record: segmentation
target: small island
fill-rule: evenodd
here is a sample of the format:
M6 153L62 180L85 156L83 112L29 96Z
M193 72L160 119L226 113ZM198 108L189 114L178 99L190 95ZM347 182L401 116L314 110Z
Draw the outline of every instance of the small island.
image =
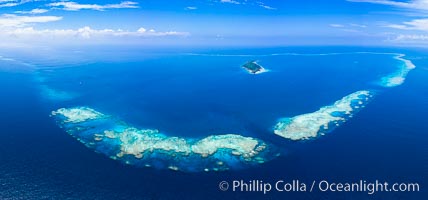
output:
M242 66L242 67L247 70L250 74L259 74L267 71L262 67L262 66L257 63L255 62L257 61L250 61L246 63Z

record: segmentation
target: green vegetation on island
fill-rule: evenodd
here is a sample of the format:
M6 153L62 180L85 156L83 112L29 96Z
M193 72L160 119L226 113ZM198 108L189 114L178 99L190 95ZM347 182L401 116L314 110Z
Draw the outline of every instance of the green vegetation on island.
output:
M255 62L257 61L250 61L246 63L242 66L242 67L248 71L249 73L253 74L257 74L262 73L266 71L262 66L257 63Z

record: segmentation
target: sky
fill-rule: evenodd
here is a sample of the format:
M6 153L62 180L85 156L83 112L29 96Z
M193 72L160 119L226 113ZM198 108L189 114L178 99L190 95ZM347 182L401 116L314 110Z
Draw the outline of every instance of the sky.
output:
M412 0L408 1L388 0L226 0L146 0L139 1L127 0L97 0L91 1L75 0L0 0L0 42L2 46L39 45L125 44L134 45L165 45L248 46L324 45L328 45L423 46L428 44L428 0Z

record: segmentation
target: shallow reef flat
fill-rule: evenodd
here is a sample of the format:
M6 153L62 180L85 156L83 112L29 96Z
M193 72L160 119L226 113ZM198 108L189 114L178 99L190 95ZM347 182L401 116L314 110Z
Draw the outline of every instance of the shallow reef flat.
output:
M103 117L104 117L104 115L90 108L82 107L78 108L74 108L68 109L62 108L52 112L51 114L54 116L58 115L62 115L64 118L64 122L66 123L70 122L71 123L75 123L87 121L93 119L99 119Z
M292 140L303 140L317 137L331 131L336 127L343 123L348 119L351 118L354 113L364 107L373 96L372 92L365 90L358 91L344 97L336 102L332 105L326 106L321 108L317 111L310 113L295 116L295 117L280 119L274 128L274 133L282 137Z
M221 171L242 168L249 165L261 164L277 155L271 149L265 142L251 137L246 137L234 134L217 135L213 135L200 139L193 139L167 136L154 129L138 129L112 117L86 107L78 107L74 108L62 108L52 112L52 116L56 118L61 126L71 135L87 146L116 160L119 160L127 164L159 168L167 168L172 170L189 171Z
M393 73L381 78L381 86L386 87L393 87L398 86L404 83L405 79L410 71L416 68L416 66L409 60L402 58L406 55L402 54L397 54L399 55L394 56L394 59L401 61L403 63L396 72Z

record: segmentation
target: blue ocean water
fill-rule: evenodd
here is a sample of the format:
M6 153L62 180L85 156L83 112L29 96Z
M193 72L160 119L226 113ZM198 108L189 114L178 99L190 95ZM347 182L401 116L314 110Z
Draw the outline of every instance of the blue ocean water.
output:
M27 199L53 198L88 199L156 199L251 198L345 199L354 198L420 199L426 193L427 157L426 116L428 110L427 63L424 50L346 48L296 48L283 49L217 50L179 50L175 52L141 53L132 52L118 57L116 51L85 55L81 62L66 62L54 59L38 60L11 54L29 65L13 62L20 70L5 68L0 72L3 95L1 116L4 127L1 133L1 158L0 197L5 198L21 197ZM282 156L261 165L237 171L202 173L186 173L127 166L96 153L82 145L59 128L49 116L50 112L60 107L88 106L118 118L139 128L154 128L173 136L199 138L214 134L234 133L263 139L280 148ZM259 193L223 192L218 189L218 182L241 179L273 181L278 179L307 181L328 179L332 181L381 180L393 182L419 182L423 191L415 193L379 193L371 196L364 193L274 193L265 194ZM272 129L278 119L313 112L353 92L365 89L375 90L378 94L372 101L352 119L326 136L303 142L290 142L273 134ZM318 55L322 53L362 51L403 53L418 67L408 74L405 84L394 88L384 88L379 85L380 78L394 71L401 63L387 54L357 54L353 53ZM249 60L256 60L270 72L251 76L240 66ZM13 61L2 61L2 66L11 66ZM81 53L70 57L79 60Z

